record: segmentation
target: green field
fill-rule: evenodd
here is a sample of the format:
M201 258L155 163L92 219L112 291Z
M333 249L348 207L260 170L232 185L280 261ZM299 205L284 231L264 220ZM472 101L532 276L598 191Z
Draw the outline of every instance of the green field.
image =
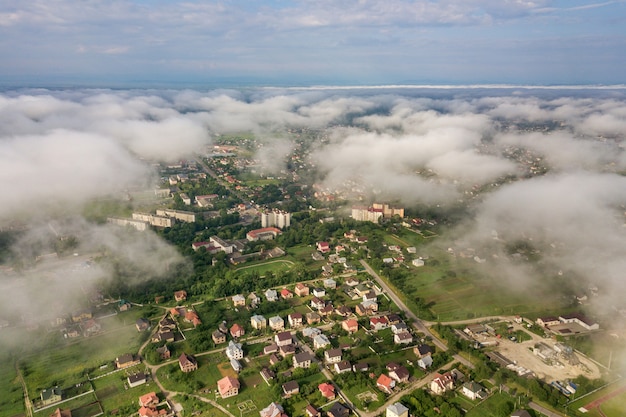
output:
M260 263L251 265L245 265L237 268L236 271L256 272L262 277L269 271L276 273L280 271L285 272L291 269L294 264L292 261L286 260L272 260L270 261L264 261Z
M624 391L602 403L598 408L592 408L586 413L579 412L578 409L587 405L603 397L607 396L616 391L623 390L626 386L626 381L621 381L610 385L592 394L571 403L568 408L570 410L576 415L580 416L601 417L602 415L600 411L607 417L621 417L626 415L626 391Z
M118 371L110 375L93 381L92 383L94 387L96 396L100 402L105 412L110 412L117 409L125 409L132 412L135 411L138 397L149 392L155 391L159 393L159 388L151 381L145 384L132 388L128 387L126 383L126 379L128 375L138 371L146 371L144 365L138 365L127 369Z
M3 395L0 395L0 417L9 417L18 415L24 412L24 397L22 387L17 378L17 374L14 365L14 359L4 354L0 360L0 391Z
M99 320L102 325L103 333L87 338L78 338L66 345L41 351L21 359L19 365L27 385L31 398L38 396L41 390L56 385L61 387L73 385L86 380L88 371L97 369L101 366L113 362L115 358L125 353L137 353L143 337L147 337L147 334L139 335L134 325L134 315L127 316L121 314ZM126 316L131 319L126 322Z
M530 315L558 308L564 302L548 294L542 297L530 296L527 292L516 290L499 281L495 281L480 272L480 266L471 259L456 258L442 250L437 251L431 248L432 253L422 267L410 267L410 276L402 282L395 282L396 293L402 296L408 307L419 315L423 313L413 300L420 298L427 307L432 319L443 322L485 316L523 314ZM392 240L394 244L399 244L398 240L392 236L387 235L385 240Z
M515 399L508 394L503 392L504 393L496 393L492 395L484 401L481 402L469 411L466 415L466 417L499 417L507 415L510 415L514 408ZM460 404L467 405L468 401L464 398ZM504 410L507 410L505 414Z

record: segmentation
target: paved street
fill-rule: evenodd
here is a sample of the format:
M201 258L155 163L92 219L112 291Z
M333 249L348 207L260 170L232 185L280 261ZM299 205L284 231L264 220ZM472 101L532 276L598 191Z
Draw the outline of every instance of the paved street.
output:
M369 274L375 279L380 286L396 305L406 313L407 317L411 319L413 327L426 336L430 336L434 344L442 351L448 351L448 346L433 335L425 324L418 318L416 314L411 311L397 295L369 265L365 260L360 260L361 263ZM455 360L471 368L475 367L470 361L459 355L454 355Z

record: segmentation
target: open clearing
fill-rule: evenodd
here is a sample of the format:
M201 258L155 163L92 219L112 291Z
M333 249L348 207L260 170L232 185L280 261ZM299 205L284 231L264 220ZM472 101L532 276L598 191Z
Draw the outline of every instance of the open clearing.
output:
M234 378L238 377L237 373L232 368L229 363L221 363L217 365L219 371L223 378L224 377L229 376Z
M601 377L600 371L597 365L592 361L586 357L576 353L576 355L581 364L576 366L569 365L565 360L561 359L560 361L562 365L556 366L550 365L546 363L538 356L534 354L532 350L535 345L540 342L554 348L554 342L550 339L544 339L534 334L527 333L532 336L532 340L521 342L513 342L505 338L499 340L500 343L497 349L501 354L518 365L533 371L537 377L547 382L567 380L575 378L581 374L590 379L596 379ZM514 327L517 330L523 330L522 326L515 324Z

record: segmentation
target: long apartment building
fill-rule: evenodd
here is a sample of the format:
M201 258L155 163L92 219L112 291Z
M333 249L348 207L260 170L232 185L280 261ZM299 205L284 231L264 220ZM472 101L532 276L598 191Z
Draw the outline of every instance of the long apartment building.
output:
M370 206L353 206L352 208L351 217L358 221L363 221L378 222L380 218L390 218L396 215L404 218L404 208L393 207L387 204L375 203Z

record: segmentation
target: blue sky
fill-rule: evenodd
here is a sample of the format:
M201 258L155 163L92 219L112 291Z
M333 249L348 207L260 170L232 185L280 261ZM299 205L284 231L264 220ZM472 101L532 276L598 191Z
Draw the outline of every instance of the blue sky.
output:
M481 83L546 84L620 84L626 82L626 5L625 1L531 0L382 0L221 1L131 0L0 0L0 81L4 84L53 85L174 85L188 86L226 83L295 85L328 84L366 85L371 84L468 84Z

